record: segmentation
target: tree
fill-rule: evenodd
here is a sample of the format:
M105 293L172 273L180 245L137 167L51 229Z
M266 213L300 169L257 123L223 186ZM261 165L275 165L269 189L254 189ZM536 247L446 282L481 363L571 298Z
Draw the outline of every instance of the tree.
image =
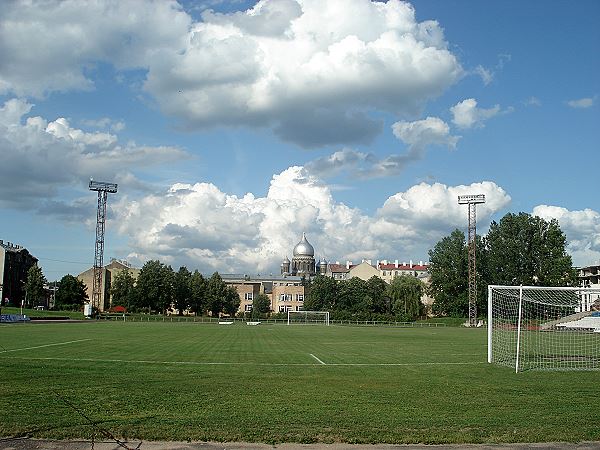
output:
M191 303L192 290L191 281L192 275L186 267L182 266L175 275L174 280L174 302L179 315L183 315L183 312L190 307Z
M138 296L138 306L144 308L151 310L164 311L169 307L173 301L174 295L174 274L172 268L161 263L157 260L152 260L143 265L138 276L136 288Z
M78 307L83 305L88 298L88 294L86 292L87 288L83 282L70 274L63 276L59 283L58 289L56 292L54 309L78 309Z
M261 316L270 312L271 304L269 297L265 294L261 294L256 295L253 299L252 308L252 318L255 319L260 318Z
M208 307L206 307L207 299L206 301L207 281L198 270L195 270L190 279L190 308L194 313L202 315Z
M318 275L313 279L311 280L310 287L304 303L304 309L314 311L330 310L334 308L336 303L337 293L338 288L337 281L330 277Z
M575 285L577 281L576 273L572 266L571 256L566 253L566 237L555 219L547 221L540 217L524 213L515 214L509 213L502 218L499 223L492 222L486 240L486 244L488 252L489 280L491 284L508 285L527 285L560 286Z
M443 238L429 251L430 293L434 297L433 310L436 314L440 314L458 317L465 317L468 313L468 257L464 233L456 228L450 235Z
M231 316L235 316L238 311L241 301L238 293L235 287L231 286L226 286L224 293L223 300L223 311L227 314Z
M415 277L408 275L403 275L395 277L387 288L387 294L391 301L391 311L396 317L406 321L412 321L416 319L424 313L424 306L421 301L424 289L423 283Z
M222 279L218 272L214 272L212 276L208 280L206 288L206 303L207 309L211 312L213 316L218 316L223 310L227 286Z
M388 301L387 303L386 289L388 285L384 280L377 276L374 276L367 280L366 286L368 293L369 297L373 300L370 308L370 312L378 314L383 314L390 313L389 306Z
M136 282L132 274L128 269L123 269L125 270L118 271L112 280L111 285L112 305L120 305L126 307L128 310L135 309L137 305L136 298L136 290L135 286Z
M25 286L26 296L26 306L36 305L43 301L45 297L44 285L47 281L43 273L41 268L36 265L30 267L27 273L27 278Z

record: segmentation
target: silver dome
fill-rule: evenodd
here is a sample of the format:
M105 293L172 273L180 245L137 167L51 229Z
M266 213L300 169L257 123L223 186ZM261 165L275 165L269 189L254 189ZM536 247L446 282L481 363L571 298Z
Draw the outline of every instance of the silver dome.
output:
M307 256L314 257L314 247L307 241L305 233L303 233L301 241L294 247L293 251L293 255L296 257L303 256Z

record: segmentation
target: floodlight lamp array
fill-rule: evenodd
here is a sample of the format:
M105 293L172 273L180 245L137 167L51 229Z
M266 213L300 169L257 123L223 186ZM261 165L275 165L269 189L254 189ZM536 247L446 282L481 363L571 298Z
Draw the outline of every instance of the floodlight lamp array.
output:
M89 183L89 190L96 191L105 191L109 193L116 193L117 191L117 184L104 182L95 181L92 179Z
M458 198L458 203L461 204L470 204L485 203L485 195L483 194L478 194L476 195L459 195Z

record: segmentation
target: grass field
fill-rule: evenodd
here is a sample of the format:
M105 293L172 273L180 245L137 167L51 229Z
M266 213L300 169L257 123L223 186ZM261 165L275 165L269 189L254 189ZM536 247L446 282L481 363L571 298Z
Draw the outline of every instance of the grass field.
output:
M40 438L90 438L96 431L74 407L117 436L147 440L197 440L270 442L432 443L525 442L600 440L597 417L600 374L596 372L528 372L515 374L513 370L486 364L486 330L455 328L391 328L338 326L232 325L228 326L188 323L91 322L87 323L0 325L0 437L28 434Z

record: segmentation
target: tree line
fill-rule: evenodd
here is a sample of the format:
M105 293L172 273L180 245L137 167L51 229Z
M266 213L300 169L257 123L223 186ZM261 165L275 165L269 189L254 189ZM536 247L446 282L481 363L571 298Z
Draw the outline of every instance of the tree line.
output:
M180 316L187 310L199 315L209 312L214 316L224 313L232 316L237 313L240 303L240 299L235 288L226 284L217 271L208 278L206 278L197 270L190 272L184 265L175 273L171 267L156 260L151 260L144 264L136 280L128 270L123 270L117 273L112 281L111 292L113 300L113 305L123 305L130 311L159 312L165 312L173 305Z
M319 275L307 283L307 294L304 305L304 310L329 311L333 319L340 320L375 320L412 321L425 314L425 308L421 301L425 286L419 279L409 275L398 276L389 284L377 276L372 277L366 281L356 277L345 280L337 281L330 277Z
M525 213L508 213L498 222L492 221L486 237L476 236L477 310L482 316L487 307L487 285L577 286L577 274L572 264L571 256L566 253L566 237L555 219L548 221L542 218ZM458 317L468 316L468 245L463 231L456 229L450 235L443 238L429 251L430 277L429 293L434 298L433 309L434 314Z

